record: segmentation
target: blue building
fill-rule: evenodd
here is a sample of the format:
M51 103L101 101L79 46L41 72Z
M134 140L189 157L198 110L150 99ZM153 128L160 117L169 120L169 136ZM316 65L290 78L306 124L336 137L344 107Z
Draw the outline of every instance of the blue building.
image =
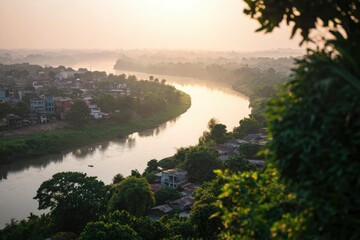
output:
M11 99L10 98L9 90L6 90L0 89L0 101L7 102Z
M55 106L54 97L52 96L48 96L50 97L46 97L44 101L45 105L45 110L46 114L51 114L55 113Z

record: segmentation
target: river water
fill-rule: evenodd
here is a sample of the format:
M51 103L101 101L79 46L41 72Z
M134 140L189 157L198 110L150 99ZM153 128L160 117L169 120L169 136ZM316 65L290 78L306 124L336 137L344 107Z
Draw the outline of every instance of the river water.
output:
M84 172L91 176L96 176L108 185L115 174L120 173L125 176L129 175L132 169L137 169L141 172L145 169L147 162L152 159L161 159L173 155L178 148L197 144L199 138L206 129L208 121L213 118L226 125L229 131L238 125L239 120L247 116L250 112L248 99L229 88L216 84L189 78L155 75L160 79L166 79L168 83L189 94L192 100L191 108L185 113L178 117L160 125L156 128L131 134L125 138L95 144L78 149L74 149L63 154L47 156L35 159L30 159L7 165L0 165L0 229L12 219L25 219L30 213L39 214L45 212L37 210L37 201L33 200L37 190L42 182L50 178L54 173L65 171L75 171ZM112 68L115 61L109 62L91 63L91 70L101 70L109 72L114 72ZM139 78L148 79L149 74L122 71L114 73L122 73L135 75ZM72 67L90 67L86 63ZM95 165L91 169L88 165Z

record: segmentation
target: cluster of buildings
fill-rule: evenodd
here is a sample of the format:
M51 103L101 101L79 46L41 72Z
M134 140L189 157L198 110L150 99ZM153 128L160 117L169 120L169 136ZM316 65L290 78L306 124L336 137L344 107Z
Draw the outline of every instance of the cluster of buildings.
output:
M96 82L107 76L105 72L90 72L85 68L80 68L76 71L71 69L64 69L55 74L53 80L49 80L48 75L44 72L39 72L38 76L30 78L32 83L32 90L19 90L24 88L21 84L11 87L10 86L0 88L0 104L3 103L15 104L24 100L25 95L30 94L35 97L25 102L28 106L28 114L23 117L18 116L10 112L4 119L0 119L0 130L19 128L41 123L46 123L53 119L66 119L73 103L77 100L82 100L87 103L90 111L90 116L94 119L108 118L108 114L104 113L98 106L92 103L92 93L98 91L96 87ZM69 97L53 96L46 96L42 95L44 87L52 87L59 89L72 89L79 92L76 96ZM122 84L115 84L107 86L103 91L124 96L131 96L131 90L127 87L126 82ZM88 96L82 97L80 93L86 93Z
M176 169L169 169L155 174L155 184L151 184L152 189L156 193L162 188L181 189L181 197L175 200L166 202L165 204L153 207L149 212L149 217L157 219L165 215L171 216L175 213L179 213L179 217L183 217L188 218L191 214L191 208L194 202L194 192L198 186L192 183L188 182L187 171L175 168ZM241 144L250 143L260 145L265 145L267 141L267 137L265 133L257 133L253 134L249 134L243 138L231 140L223 144L217 145L210 147L218 152L220 160L225 160L233 156L240 154L239 147ZM261 167L267 166L265 160L255 160L247 159L252 164Z
M237 139L231 140L223 144L219 144L217 145L211 146L211 148L217 151L219 155L220 160L225 160L233 156L239 155L240 153L238 149L239 148L241 144L249 143L256 144L262 146L264 146L267 142L267 137L265 133L257 133L253 134L249 134L243 138L241 139Z
M167 215L171 215L178 212L180 217L189 217L191 213L191 208L194 202L194 198L193 197L195 190L198 186L192 183L188 182L187 171L179 169L169 169L156 174L155 184L150 184L155 194L157 192L162 188L169 188L176 189L181 188L181 197L175 200L169 201L165 204L156 206L149 210L149 217L156 219L158 219L162 216Z

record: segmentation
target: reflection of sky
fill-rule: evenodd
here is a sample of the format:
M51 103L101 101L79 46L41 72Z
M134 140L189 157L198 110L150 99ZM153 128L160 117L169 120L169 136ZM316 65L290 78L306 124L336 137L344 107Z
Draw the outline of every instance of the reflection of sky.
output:
M186 84L178 84L185 79L181 77L157 76L161 79L164 78L177 88L189 94L192 99L192 106L185 114L154 129L147 130L140 133L134 133L123 139L114 139L113 141L81 148L62 155L48 156L40 159L24 161L16 164L2 165L0 171L0 175L7 177L0 182L0 226L9 221L11 217L22 218L28 216L30 211L37 214L37 202L32 199L41 183L50 178L54 173L65 171L75 171L84 172L91 176L96 176L107 184L111 182L114 175L120 173L125 176L129 175L132 169L138 169L141 173L145 168L148 160L165 158L174 154L178 148L197 144L199 138L206 129L208 121L214 117L227 126L229 131L238 124L239 120L247 116L250 112L248 100L232 90L223 90L220 86L215 87L190 83L188 79ZM138 77L145 78L150 74L135 73ZM87 165L95 165L91 168Z

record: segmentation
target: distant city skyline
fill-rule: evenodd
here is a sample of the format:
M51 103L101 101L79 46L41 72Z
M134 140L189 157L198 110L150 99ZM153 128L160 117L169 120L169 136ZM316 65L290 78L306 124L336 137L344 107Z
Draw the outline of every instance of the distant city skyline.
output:
M158 49L181 50L230 51L259 51L289 48L298 49L298 39L290 40L290 28L277 29L271 34L255 33L258 23L242 13L245 4L240 0L109 0L105 1L87 0L79 0L75 1L67 0L36 0L32 1L20 0L1 0L0 5L0 48L5 49L97 49L101 50L124 49Z

